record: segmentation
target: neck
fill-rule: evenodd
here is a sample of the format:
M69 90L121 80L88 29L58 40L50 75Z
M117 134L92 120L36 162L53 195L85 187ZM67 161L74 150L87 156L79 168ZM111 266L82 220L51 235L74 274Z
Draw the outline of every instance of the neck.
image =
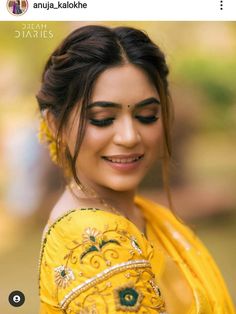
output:
M109 205L113 207L123 215L127 217L130 217L135 210L135 206L134 201L135 191L111 191L107 190L109 191L98 191L98 195Z
M82 201L86 203L90 206L97 207L101 206L106 208L107 210L123 216L127 218L137 226L141 232L145 233L145 220L141 211L140 208L136 207L134 201L135 194L135 190L125 191L116 191L100 186L85 185L89 189L84 192L78 189L78 185L72 180L71 187L72 190L76 196L77 201ZM83 181L84 185L86 183Z
M104 187L87 184L85 186L85 191L78 191L78 186L73 179L70 185L74 193L80 198L93 199L99 201L108 208L113 208L121 214L127 217L131 217L136 210L134 202L135 190L125 191L116 191ZM86 183L83 181L84 185Z

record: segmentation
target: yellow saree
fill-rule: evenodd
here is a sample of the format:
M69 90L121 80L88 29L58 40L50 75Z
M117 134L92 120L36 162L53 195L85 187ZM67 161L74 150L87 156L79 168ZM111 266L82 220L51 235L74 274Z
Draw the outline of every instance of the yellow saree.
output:
M189 296L185 294L185 290L179 292L177 287L181 287L184 280L187 282L191 290L192 298L192 302L191 309L187 313L191 314L200 313L204 314L208 313L221 314L228 314L235 313L235 310L222 277L215 263L204 246L188 227L181 223L168 209L140 197L136 197L136 202L143 212L147 222L147 238L155 243L174 261L175 266L168 262L165 271L165 275L162 274L163 281L170 284L166 287L165 285L166 297L166 301L173 310L169 313L185 313L178 306L178 299L176 299L174 294L179 295L179 299L185 300ZM176 289L169 289L171 282L174 287L174 277L176 281Z
M141 208L146 220L146 237L137 229L135 225L122 216L101 210L97 210L92 208L71 210L51 224L44 238L41 251L39 277L40 305L40 314L83 314L128 313L191 314L235 314L232 302L219 272L208 252L194 235L186 226L179 222L169 210L140 197L136 197L135 202Z

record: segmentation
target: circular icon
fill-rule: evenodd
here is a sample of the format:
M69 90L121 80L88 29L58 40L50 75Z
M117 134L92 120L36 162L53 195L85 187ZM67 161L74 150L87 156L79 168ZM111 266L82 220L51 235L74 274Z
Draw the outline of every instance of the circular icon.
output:
M24 14L27 11L28 7L28 1L26 0L7 0L7 8L9 12L10 13L15 16L20 16Z
M20 291L12 291L9 296L8 299L10 304L15 307L19 307L23 305L25 301L25 297L23 293Z

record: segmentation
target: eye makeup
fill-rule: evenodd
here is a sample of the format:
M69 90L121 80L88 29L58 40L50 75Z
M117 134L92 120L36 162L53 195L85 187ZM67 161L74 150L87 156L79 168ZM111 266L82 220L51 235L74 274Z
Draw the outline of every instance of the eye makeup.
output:
M89 119L90 124L100 127L104 127L112 124L115 119L116 118L108 118L104 119Z
M158 119L158 117L153 115L154 116L140 116L136 115L135 118L140 122L144 124L150 124L156 122Z
M113 123L117 114L117 110L115 110L112 108L97 108L93 107L95 108L91 108L88 113L88 119L90 123L91 124L100 127L104 127L109 125Z
M95 126L100 127L105 127L111 125L117 118L117 109L122 109L122 105L116 103L104 101L98 101L91 104L87 106L88 113L88 117L89 123ZM159 118L159 113L160 105L159 107L160 102L156 98L152 97L144 100L138 103L134 106L132 112L133 118L137 119L140 123L145 124L150 124L156 122Z

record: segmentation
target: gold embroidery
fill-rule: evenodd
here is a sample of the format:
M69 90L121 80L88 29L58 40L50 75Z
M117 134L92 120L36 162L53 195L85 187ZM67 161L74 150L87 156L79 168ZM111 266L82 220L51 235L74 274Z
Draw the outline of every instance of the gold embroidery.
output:
M80 310L75 312L69 308L68 308L67 312L69 313L76 314L99 314L99 313L97 309L96 304L92 304L91 306L81 307L81 304L78 303L77 306L80 307Z
M159 288L154 279L153 277L149 282L153 289L155 293L159 296L161 296L161 293Z
M134 261L130 261L115 265L111 267L104 270L93 277L87 280L83 283L74 288L70 293L68 293L60 303L60 308L65 309L72 300L83 292L103 281L109 278L115 274L116 274L128 269L146 268L151 268L149 261L145 260L132 260Z
M70 282L74 280L75 278L75 277L72 270L69 268L64 267L66 266L60 266L54 269L55 275L55 282L57 286L64 289L65 288L70 284Z
M119 249L112 248L109 246L113 243L117 248L123 245L133 248L128 251L130 255L129 260L135 259L135 255L141 257L145 257L135 237L131 235L125 230L119 229L117 222L114 227L109 229L108 224L103 232L91 227L85 228L82 234L82 241L74 240L72 241L72 245L67 245L67 249L70 251L64 256L64 259L73 264L77 264L79 261L82 265L86 257L90 256L88 261L86 258L86 263L96 269L103 267L112 266L112 262L115 262L120 258ZM82 250L81 251L80 256L78 253L78 249Z
M143 254L143 253L135 237L133 235L131 238L131 244L132 246L140 255Z
M165 314L165 305L162 298L153 293L154 292L150 284L150 280L154 279L154 276L149 267L143 267L139 268L131 267L133 268L128 270L124 269L125 272L131 273L132 280L127 284L117 287L117 277L118 273L111 276L109 281L106 281L106 278L100 282L95 283L85 291L81 291L80 295L72 297L66 309L66 313L71 308L71 314L83 313L83 310L90 310L93 304L95 304L101 309L103 314L109 314L111 309L115 308L117 311L130 312L139 312L148 314L153 313ZM113 286L115 289L111 290Z
M142 308L142 313L150 313L150 310L160 310L164 313L164 302L155 292L150 282L154 278L149 260L150 254L145 254L143 248L139 244L137 238L127 231L125 225L123 230L117 222L113 222L110 226L106 224L101 230L91 227L85 228L81 234L78 234L78 238L66 243L64 248L68 249L64 256L64 266L64 270L71 270L68 266L72 267L76 272L78 281L77 285L65 296L59 295L57 290L57 297L60 301L58 305L62 309L67 311L72 314L84 313L88 314L97 313L94 306L96 304L98 308L102 307L104 314L109 312L111 301L115 307L115 300L111 297L116 295L114 291L119 291L123 296L124 305L121 304L120 310L124 310L126 306L132 308L134 312L139 308ZM69 282L62 282L65 275L62 268L56 272L55 268L55 281L58 286L64 288ZM132 286L116 288L117 286L116 275L121 273L125 281L128 277L132 282ZM91 279L91 270L94 275ZM126 262L118 263L122 260ZM96 271L94 273L91 267ZM73 277L69 277L71 281Z
M115 300L116 310L135 312L136 312L140 309L142 300L143 298L143 294L135 287L134 283L129 283L115 289L114 292L114 296Z
M88 227L88 229L87 227L82 235L83 240L83 244L84 243L94 244L94 243L98 244L100 243L101 239L102 233L95 228ZM100 237L100 241L99 240Z
M91 293L86 294L82 302L79 302L75 301L74 304L69 306L66 311L67 312L68 310L73 308L73 314L79 314L83 313L90 314L99 314L97 307L98 304L102 304L102 314L109 314L109 310L108 305L106 301L106 297L109 295L106 293L104 294L107 288L107 285L99 287L95 286L94 286Z

